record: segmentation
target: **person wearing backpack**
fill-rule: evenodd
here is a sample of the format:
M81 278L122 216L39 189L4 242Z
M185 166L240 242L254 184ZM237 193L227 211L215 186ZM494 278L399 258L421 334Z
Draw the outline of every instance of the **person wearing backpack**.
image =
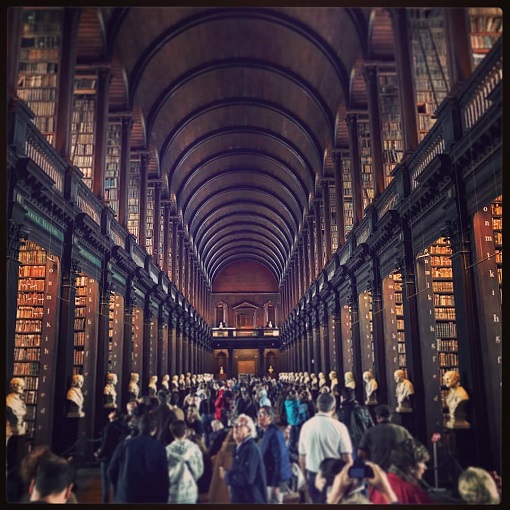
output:
M341 403L338 412L338 417L346 426L349 432L353 445L353 457L356 456L357 447L362 437L366 431L374 425L373 420L367 408L359 404L359 402L355 399L354 390L351 388L344 386L340 393L340 399Z
M196 504L198 499L198 488L197 481L202 475L204 470L204 466L202 453L198 445L186 438L186 423L181 420L175 420L170 425L170 429L175 440L166 447L166 451L168 462L168 470L170 485L168 497L168 503L185 504Z
M293 389L288 392L285 402L285 410L286 414L287 422L291 427L290 444L293 448L297 444L301 422L300 421L299 410L300 402L298 399L296 390Z

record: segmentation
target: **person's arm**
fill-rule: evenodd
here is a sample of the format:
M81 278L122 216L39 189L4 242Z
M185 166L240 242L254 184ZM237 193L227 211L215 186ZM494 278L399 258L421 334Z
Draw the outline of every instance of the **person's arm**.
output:
M378 490L378 491L383 497L388 504L393 504L400 503L395 493L390 484L385 471L381 467L374 463L370 461L366 461L367 465L371 466L374 473L374 478L367 478L368 484Z
M341 455L341 459L345 461L347 463L352 463L352 457L351 453L342 453Z
M367 451L360 448L358 448L357 451L357 458L358 458L362 460L367 460L369 457L369 455Z
M336 504L340 503L344 496L347 490L353 481L348 475L348 471L352 463L351 459L336 476L334 480L330 491L327 497L327 504Z

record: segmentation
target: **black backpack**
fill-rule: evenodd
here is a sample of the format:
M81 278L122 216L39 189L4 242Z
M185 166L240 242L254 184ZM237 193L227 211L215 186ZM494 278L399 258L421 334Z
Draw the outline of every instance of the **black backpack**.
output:
M353 442L353 446L357 447L364 433L370 428L374 426L374 422L370 413L368 409L360 405L356 405L352 410L350 418L350 426L351 438Z

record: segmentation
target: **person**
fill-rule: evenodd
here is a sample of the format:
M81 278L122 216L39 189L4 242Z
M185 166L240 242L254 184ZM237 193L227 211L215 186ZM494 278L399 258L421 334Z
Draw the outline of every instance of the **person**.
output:
M267 498L269 503L273 503L282 504L284 490L292 475L289 456L289 452L282 432L274 423L274 411L272 407L268 406L262 406L258 412L258 425L262 429L263 433L261 442L259 446L266 472L267 484Z
M378 404L376 392L378 388L378 384L373 374L369 371L365 371L363 374L363 379L365 383L365 390L366 396L365 405L376 405Z
M223 423L219 420L213 420L211 423L212 432L210 438L210 444L208 450L212 460L217 454L219 452L228 433L228 429L224 427Z
M359 478L350 478L349 471L353 464L352 462L347 462L340 472L336 475L331 488L327 496L327 504L368 504L372 502L363 494L359 490L364 488L362 482ZM363 480L367 483L371 491L376 491L380 495L381 503L388 504L399 504L400 502L389 481L388 476L382 468L376 464L370 461L366 461L366 465L372 469L373 476Z
M257 416L257 412L258 408L249 393L248 388L244 385L240 387L240 395L236 402L234 410L234 416L238 416L241 414L246 414L255 420Z
M117 446L108 468L108 474L114 489L113 503L167 503L169 490L169 480L167 464L167 456L165 448L154 436L156 432L157 418L153 413L145 412L140 417L138 421L139 434L134 437L126 439Z
M130 380L128 386L128 399L131 401L136 401L138 400L140 391L138 383L139 381L139 374L134 372L130 374Z
M399 369L394 372L394 379L397 384L396 389L397 404L396 411L400 413L408 413L412 412L411 397L414 393L414 388L412 383L406 378L403 370Z
M180 397L179 393L174 391L172 391L170 395L170 406L171 410L175 413L176 418L180 420L185 420L185 415L183 410L179 407Z
M429 495L420 485L420 481L427 468L426 463L430 457L428 451L420 442L413 438L409 438L398 443L393 449L390 456L391 464L387 474L388 481L398 500L402 504L432 504L433 500ZM378 489L371 487L369 491L369 500L375 504L382 504L386 503L386 498Z
M292 389L288 392L284 403L285 407L285 414L287 423L291 426L291 430L290 443L292 447L296 447L299 436L300 429L302 424L299 413L300 407L300 403L296 390Z
M255 443L256 433L256 427L254 422L249 416L241 414L237 419L233 427L233 436L236 446L233 455L233 460L231 469L227 471L223 466L219 466L219 475L225 482L229 488L231 503L267 504L267 484L266 473L261 453Z
M300 466L307 479L308 493L313 503L319 503L322 495L315 487L315 480L321 461L327 457L342 458L346 463L352 459L352 443L346 425L333 418L336 408L336 401L332 393L321 393L317 399L317 412L315 416L304 423L301 429L298 445L299 459Z
M344 386L345 386L354 390L356 388L356 384L353 373L351 371L347 371L344 375Z
M211 424L214 419L214 400L212 397L210 388L204 388L203 393L204 396L201 401L198 409L201 419L204 431L204 440L207 449L210 444L210 437L212 433L212 429Z
M17 503L23 492L23 483L19 473L18 466L19 460L18 458L21 454L18 449L14 435L14 431L17 426L17 418L8 406L6 409L6 448L5 452L6 466L6 500L10 503Z
M446 402L448 409L448 419L446 423L446 428L455 429L465 429L470 428L470 424L466 419L466 411L465 407L469 400L469 396L465 389L460 384L460 374L456 371L452 370L446 372L443 377L444 384L449 390L446 398Z
M356 449L364 433L374 425L373 420L367 408L361 406L355 398L354 389L344 386L340 392L340 397L341 403L338 410L338 416L341 422L345 424L349 432L353 446L353 453L356 454Z
M189 405L187 409L186 418L186 424L187 428L192 430L195 433L201 436L204 434L204 430L200 415L199 415L197 405Z
M323 504L327 502L327 498L331 490L335 477L342 470L346 463L342 459L336 458L326 458L321 461L315 480L315 487L321 494L321 499L320 503Z
M27 408L23 399L23 395L25 388L25 382L23 378L13 377L10 381L10 388L11 392L6 396L6 406L14 419L11 420L11 430L13 436L20 436L26 434L26 428L25 417L27 413Z
M67 392L66 399L68 404L68 408L67 417L72 418L81 418L85 416L85 414L83 411L84 400L84 396L82 392L82 387L84 383L84 376L80 374L73 374L71 386Z
M257 395L259 408L265 406L271 406L271 402L269 398L268 397L267 389L264 387L262 387L258 390Z
M162 387L157 393L158 405L152 412L157 416L157 426L156 439L161 442L165 446L170 443L173 438L171 435L169 428L169 424L176 419L174 411L170 408L169 401L169 392Z
M460 496L465 503L473 505L493 505L500 504L501 498L496 482L489 472L482 468L474 467L467 467L460 475L458 481L458 491Z
M186 423L181 420L175 420L170 425L171 432L175 439L166 448L166 452L168 464L168 474L170 485L168 496L168 503L181 504L196 504L198 497L198 491L197 480L202 476L204 467L202 453L198 445L186 438Z
M67 503L71 495L76 470L73 464L67 460L52 453L45 456L41 459L37 467L36 473L29 486L30 502L49 503Z
M390 456L392 451L397 444L407 439L413 438L408 430L402 426L397 424L391 423L392 415L391 408L387 405L381 404L374 408L376 424L365 432L358 443L357 457L362 460L370 460L381 467L384 471L388 471L391 465Z
M115 386L118 382L117 375L113 373L108 373L106 379L106 384L103 391L104 399L104 409L115 409L117 406L116 400L117 394Z
M108 475L108 467L117 446L128 434L128 429L121 412L113 408L108 415L109 422L104 428L101 434L101 444L99 448L95 453L95 457L99 460L100 464L102 487L102 504L110 503L110 488L111 484Z

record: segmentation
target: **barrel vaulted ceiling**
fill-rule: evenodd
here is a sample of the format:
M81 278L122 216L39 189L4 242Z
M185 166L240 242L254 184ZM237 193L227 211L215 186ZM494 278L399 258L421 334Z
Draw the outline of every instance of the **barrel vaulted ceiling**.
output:
M133 110L135 121L132 136L132 148L150 149L152 165L164 184L165 193L179 215L210 283L222 268L236 261L251 260L265 264L279 283L283 280L289 259L314 199L320 192L320 181L331 166L331 148L348 145L344 112L365 102L359 63L366 58L392 58L393 50L388 13L383 10L337 7L222 8L218 7L137 7L105 10L94 20L95 9L85 10L79 32L78 59L93 59L90 50L95 26L104 37L107 58L111 60L110 110Z

